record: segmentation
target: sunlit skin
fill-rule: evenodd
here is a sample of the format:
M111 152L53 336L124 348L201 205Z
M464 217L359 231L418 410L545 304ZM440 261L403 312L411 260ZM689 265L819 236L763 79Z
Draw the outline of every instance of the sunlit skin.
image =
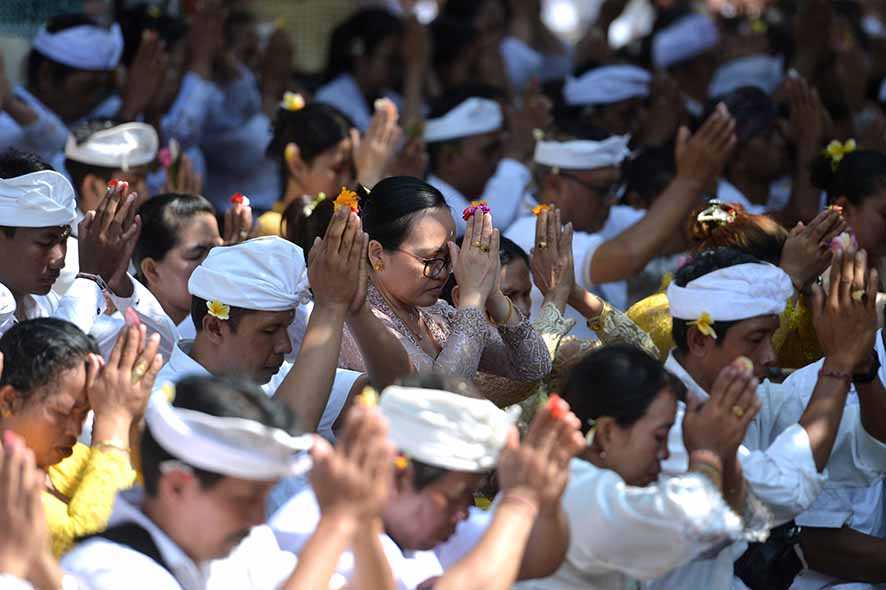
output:
M0 282L11 291L18 305L17 313L23 318L24 308L21 304L24 297L28 295L45 295L50 291L65 265L65 258L67 251L67 237L71 230L66 227L49 227L45 228L16 228L13 237L0 230L0 250L4 254L0 260Z
M859 248L866 250L870 255L882 256L886 255L886 187L868 196L858 205L852 205L846 197L839 197L833 203L843 207L843 213L848 225L854 233L858 242Z
M572 222L576 231L595 233L601 230L608 219L611 207L614 201L610 193L613 187L619 182L621 175L617 167L612 166L590 170L563 170L558 173L551 172L545 175L539 197L543 202L553 205L560 210L563 223Z

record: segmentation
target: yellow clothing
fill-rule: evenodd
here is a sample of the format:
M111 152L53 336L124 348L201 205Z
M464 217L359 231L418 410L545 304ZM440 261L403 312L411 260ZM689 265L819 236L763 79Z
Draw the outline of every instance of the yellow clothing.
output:
M785 310L780 317L780 326L773 336L773 346L777 356L777 367L785 369L797 369L812 363L823 356L817 340L810 312L801 299L789 301ZM636 303L626 312L627 316L651 336L659 351L660 360L665 361L669 352L674 346L671 330L672 323L667 296L663 293L657 293Z
M106 528L117 492L132 486L137 476L131 465L129 457L120 451L94 449L78 443L74 448L73 455L48 469L49 478L56 490L69 501L65 502L53 493L44 492L42 497L50 534L53 554L58 558L72 547L77 538L102 531Z
M271 210L261 215L258 220L258 227L257 231L259 236L277 236L281 235L282 214L285 209L285 205L281 201L274 204Z

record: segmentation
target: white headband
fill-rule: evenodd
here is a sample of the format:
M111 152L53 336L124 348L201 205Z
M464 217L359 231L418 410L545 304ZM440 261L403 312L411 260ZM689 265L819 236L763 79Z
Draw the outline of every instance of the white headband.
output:
M668 288L667 293L671 316L678 319L695 321L707 313L712 321L737 321L765 315L780 315L784 310L787 302L794 292L790 277L778 267L767 263L746 263L723 268L702 276L681 287L672 282Z
M268 427L256 421L239 418L218 417L200 412L175 407L170 404L164 391L160 390L152 395L146 410L145 417L147 428L160 446L189 466L226 476L259 481L267 481L298 474L307 470L310 463L296 454L311 448L313 441L311 434L294 437L282 430Z
M34 228L64 226L73 223L76 218L75 193L69 181L62 175L54 171L40 171L8 179L0 179L0 225L11 227L29 227Z
M424 138L426 142L438 142L487 133L502 129L503 119L501 108L497 101L474 97L466 100L440 118L428 120L425 127Z
M741 87L750 86L758 88L770 95L780 86L784 79L784 58L780 56L760 55L753 55L730 61L720 67L715 74L708 91L709 97L720 97Z
M135 122L120 125L96 132L79 145L73 135L69 136L65 149L65 157L84 164L122 170L126 171L131 167L147 165L153 161L156 156L159 145L158 134L151 125Z
M188 290L192 295L210 301L217 301L224 305L259 311L285 311L293 309L309 300L307 276L303 253L297 245L277 236L269 236L249 240L235 245L213 248L205 259L193 272L188 283Z
M682 18L675 23L657 33L654 37L652 51L655 68L668 68L675 64L694 58L716 47L719 42L719 32L715 23L707 16L703 14L694 14Z
M627 65L613 65L600 67L590 71L578 78L569 78L564 86L563 95L566 103L573 106L586 105L611 104L633 98L644 98L649 96L652 77L646 70L635 66Z
M579 140L562 142L550 141L540 141L536 143L534 158L535 162L544 166L575 170L590 170L619 165L630 153L627 147L631 136L614 136L602 141Z
M53 61L81 70L114 70L119 64L124 44L120 26L115 22L110 29L91 25L81 25L62 30L56 33L49 33L44 26L37 34L32 45L34 49Z
M383 391L379 408L389 422L391 439L401 452L418 461L449 470L465 472L480 472L492 470L496 465L500 451L505 445L508 434L520 411L509 413L501 410L490 401L472 398L445 391L395 386L390 386Z

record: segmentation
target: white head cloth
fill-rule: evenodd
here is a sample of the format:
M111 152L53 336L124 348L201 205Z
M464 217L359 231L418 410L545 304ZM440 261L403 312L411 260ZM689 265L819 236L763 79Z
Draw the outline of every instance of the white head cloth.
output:
M496 101L474 97L466 100L440 118L428 120L425 127L424 138L426 142L438 142L487 133L502 129L503 119L501 107Z
M120 26L115 23L109 28L87 25L76 26L54 33L49 33L45 27L41 28L34 39L32 47L51 60L79 70L114 70L119 64L124 44Z
M613 136L601 141L580 140L560 142L554 141L540 141L536 143L534 158L535 163L545 166L574 170L590 170L619 165L631 153L627 146L630 140L630 136Z
M147 427L158 444L183 463L213 473L250 480L268 481L297 474L308 467L309 463L296 454L311 447L313 438L309 435L294 437L282 430L266 426L256 421L239 418L219 417L200 412L175 407L170 404L164 391L160 390L153 394L146 409L145 418Z
M278 236L269 236L249 240L235 245L212 248L205 260L193 271L188 283L188 290L192 295L209 301L216 300L229 306L258 311L282 311L293 310L308 297L307 277L303 254L300 247Z
M721 66L715 74L709 89L709 96L714 97L722 96L741 87L750 86L756 87L771 95L777 89L784 79L784 61L782 57L761 54L735 59Z
M2 326L5 320L12 317L16 310L17 306L13 295L5 285L0 284L0 326Z
M157 133L151 125L135 122L120 125L96 132L79 145L73 135L69 135L65 150L65 157L84 164L115 169L126 170L130 167L146 165L153 161L158 151L159 141Z
M611 104L633 98L644 98L649 96L652 77L646 70L632 65L613 65L596 68L587 72L579 78L569 78L564 86L563 95L566 103L573 106L586 105Z
M691 281L683 288L672 281L667 291L671 317L685 320L697 320L706 312L713 321L736 321L764 315L778 315L784 311L787 301L793 294L793 286L787 274L778 267L767 263L745 263L717 270Z
M656 68L668 68L677 63L697 57L715 47L719 42L719 32L715 23L705 14L693 14L684 17L668 27L664 28L655 35L652 48L653 62Z
M394 386L389 386L381 394L380 409L389 422L391 439L401 452L418 461L448 470L466 472L480 472L492 470L496 465L500 451L504 446L510 429L516 421L517 413L508 413L500 409L488 400L470 398L446 391Z
M29 227L33 228L62 226L72 224L76 217L75 193L69 181L62 175L54 171L39 171L8 179L0 179L0 225L12 227Z

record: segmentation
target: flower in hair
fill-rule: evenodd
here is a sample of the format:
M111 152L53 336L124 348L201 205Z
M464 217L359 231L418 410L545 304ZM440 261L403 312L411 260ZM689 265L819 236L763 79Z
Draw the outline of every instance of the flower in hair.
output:
M291 112L295 112L304 108L306 103L302 95L288 91L286 91L280 104L281 108Z
M532 214L537 217L541 215L542 212L549 211L553 207L549 204L543 203L532 208Z
M207 302L207 308L209 315L218 319L226 321L230 319L230 306L214 299Z
M249 198L245 195L239 192L238 192L231 196L230 201L232 205L242 204L246 206L250 206L250 202Z
M305 217L310 217L313 213L317 206L327 198L325 193L319 192L317 196L309 201L303 208L302 212Z
M468 207L464 209L463 214L463 219L466 221L473 217L478 211L482 214L490 213L491 211L485 199L480 201L472 201Z
M825 155L831 162L832 169L836 170L839 164L846 155L853 152L858 148L854 139L849 139L845 142L841 142L837 140L834 140L830 142L825 150Z
M162 386L160 390L163 394L167 401L171 404L174 402L176 394L175 386L173 383L167 382Z
M376 390L370 386L366 386L358 396L358 401L362 406L367 407L376 407L378 404L378 400L379 396Z
M727 225L733 223L736 217L736 210L732 205L716 200L711 200L708 207L701 211L697 216L697 221L701 223L713 223L717 225Z
M713 328L713 321L710 314L707 312L703 312L698 319L687 323L690 326L695 326L699 332L716 340L718 336Z
M359 211L359 200L356 192L350 190L343 186L341 190L334 202L334 207L336 211L341 207L349 207L353 212L358 213Z

